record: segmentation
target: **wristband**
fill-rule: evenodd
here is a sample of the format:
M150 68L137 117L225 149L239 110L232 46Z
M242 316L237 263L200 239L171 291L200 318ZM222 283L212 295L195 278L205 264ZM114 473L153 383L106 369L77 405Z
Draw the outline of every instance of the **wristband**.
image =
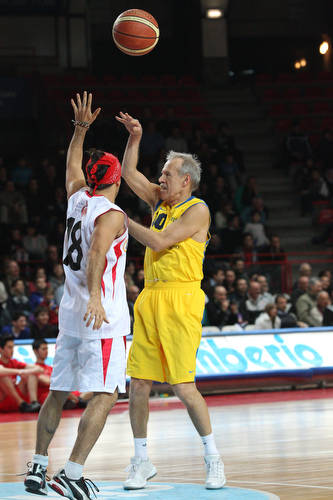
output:
M77 120L72 120L72 124L73 122L74 126L78 126L88 129L90 125L88 122L81 121Z

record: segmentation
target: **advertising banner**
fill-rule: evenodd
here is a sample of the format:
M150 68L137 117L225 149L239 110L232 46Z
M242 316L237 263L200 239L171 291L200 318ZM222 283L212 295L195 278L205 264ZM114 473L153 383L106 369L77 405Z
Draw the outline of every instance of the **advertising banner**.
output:
M221 336L213 335L202 338L197 355L197 378L216 377L239 375L267 374L275 372L300 371L317 368L333 368L333 331L315 331L295 333L285 333L279 329L278 333L256 334L251 332L238 335L225 335ZM15 346L14 357L26 363L34 363L34 357L31 344L21 344ZM49 346L49 356L46 362L52 366L55 349L55 344L50 341ZM129 350L131 343L130 339L127 343L127 349Z

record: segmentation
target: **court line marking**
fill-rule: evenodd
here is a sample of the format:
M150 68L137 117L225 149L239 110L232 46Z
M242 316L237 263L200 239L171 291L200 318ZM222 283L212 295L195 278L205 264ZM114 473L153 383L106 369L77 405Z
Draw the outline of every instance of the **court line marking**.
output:
M250 484L280 486L286 486L310 488L318 489L333 490L333 486L331 487L320 486L308 485L291 483L285 482L287 483L266 482L256 481L246 481L238 480L240 481L232 480L228 480L227 478L227 484L231 483ZM162 478L170 481L171 479L186 480L192 482L194 481L203 482L203 481L197 478L187 478L172 476L173 477L159 475L159 478Z

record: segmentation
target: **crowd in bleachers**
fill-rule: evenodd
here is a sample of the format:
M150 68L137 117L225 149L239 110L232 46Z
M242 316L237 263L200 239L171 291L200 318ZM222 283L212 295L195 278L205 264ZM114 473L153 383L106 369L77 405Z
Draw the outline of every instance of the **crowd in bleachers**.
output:
M205 277L203 285L208 301L204 322L221 326L233 324L255 324L258 314L278 315L273 307L265 312L265 306L284 301L278 296L287 291L282 275L286 257L279 235L269 233L269 213L254 176L248 176L243 155L227 122L215 124L206 110L198 119L180 119L177 106L170 106L167 95L163 110L149 106L135 107L144 129L140 154L140 170L151 179L157 181L168 149L196 154L202 163L203 168L201 186L196 195L204 199L210 207L212 219L211 237L204 269ZM0 278L1 326L3 332L11 331L16 338L56 337L58 309L63 290L64 274L61 256L66 213L66 195L64 187L65 157L64 150L50 157L11 156L0 159L0 209L2 269ZM287 159L288 168L301 194L301 208L306 212L314 200L328 197L325 189L333 135L326 131L314 157L312 144L296 123L290 133L285 136L283 153ZM128 266L126 276L130 309L143 285L142 259L145 249L131 237L128 255L135 263ZM111 124L99 123L88 132L87 141L99 147L101 137L112 136L114 150L121 158L126 142L126 131L115 121ZM136 197L123 182L117 201L130 217L148 226L151 217L147 205ZM294 325L311 323L300 318L294 302L288 298L286 307L295 317ZM127 95L132 89L129 81L127 89L111 88L110 94L119 92L135 100L139 96ZM57 89L50 87L59 100L68 97L68 89ZM194 105L193 91L201 103L199 88L191 87L188 104ZM219 320L213 319L215 303L223 303L223 314L219 313ZM173 101L186 99L183 87L179 86ZM150 93L159 92L159 100L164 92L161 88L153 89L154 82L149 81ZM224 287L227 296L219 301L224 292L215 288L216 284ZM110 96L100 89L96 94L105 99ZM216 273L226 274L224 278L215 283ZM259 294L257 283L265 279L267 284L260 283ZM137 89L136 93L145 93L144 89ZM251 302L250 310L246 305L246 300ZM314 167L320 162L321 170ZM194 81L184 82L191 86ZM332 186L327 184L329 194Z

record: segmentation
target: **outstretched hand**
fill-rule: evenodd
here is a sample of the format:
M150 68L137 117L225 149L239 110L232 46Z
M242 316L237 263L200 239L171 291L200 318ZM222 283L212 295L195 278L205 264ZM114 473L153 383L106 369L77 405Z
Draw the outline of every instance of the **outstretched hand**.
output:
M98 108L93 112L91 111L92 97L92 93L83 92L82 101L79 93L76 94L76 103L74 99L71 99L71 104L73 108L75 121L86 122L88 126L92 124L95 120L99 114L102 108Z
M116 120L123 124L131 136L137 137L141 138L142 134L142 127L139 121L127 113L120 112L118 117L116 115Z

